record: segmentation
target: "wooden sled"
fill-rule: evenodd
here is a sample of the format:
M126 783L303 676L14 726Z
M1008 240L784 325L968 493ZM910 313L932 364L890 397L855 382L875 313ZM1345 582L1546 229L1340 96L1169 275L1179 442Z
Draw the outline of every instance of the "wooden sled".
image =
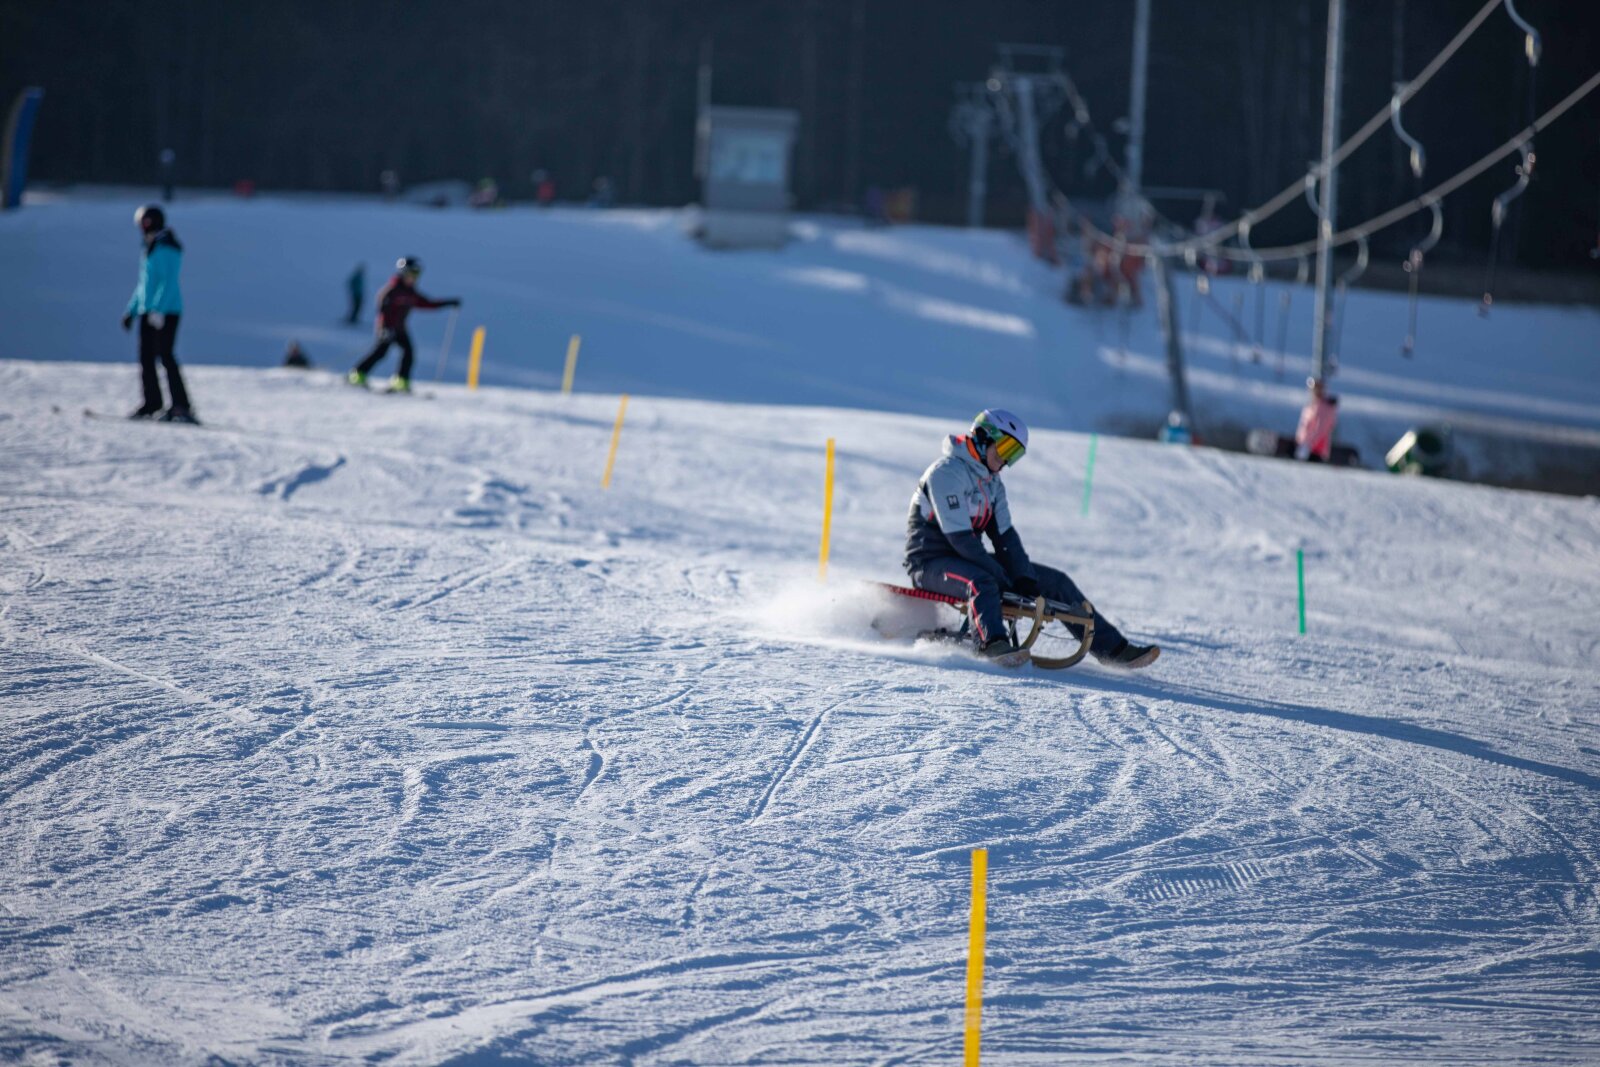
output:
M1086 601L1079 607L1041 598L1031 599L1012 593L1002 593L1002 615L1012 640L1018 647L1029 651L1029 662L1042 669L1064 669L1077 664L1088 652L1094 634L1093 607ZM963 614L963 622L960 635L965 635L971 622L966 618L969 603L956 597L925 590L886 583L872 583L896 595L947 604ZM1047 638L1049 646L1061 641L1076 644L1076 648L1057 655L1034 651L1036 644L1052 623L1060 624L1060 629L1049 631ZM1084 628L1081 639L1075 638L1066 627L1068 623ZM945 631L943 637L959 636Z

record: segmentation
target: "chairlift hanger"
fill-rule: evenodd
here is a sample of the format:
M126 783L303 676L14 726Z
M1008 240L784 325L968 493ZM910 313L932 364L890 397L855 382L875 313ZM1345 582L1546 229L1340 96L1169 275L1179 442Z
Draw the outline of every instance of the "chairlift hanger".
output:
M1294 286L1284 286L1280 296L1279 319L1276 374L1279 380L1283 379L1285 371L1288 325L1294 287L1305 285L1309 277L1310 261L1308 255L1302 254L1297 257L1297 265Z
M1519 146L1521 161L1516 168L1517 180L1515 184L1495 198L1491 211L1491 241L1485 286L1479 309L1479 316L1486 318L1493 303L1493 293L1501 234L1510 205L1524 194L1530 182L1536 158L1531 140Z
M1595 248L1591 250L1590 257L1594 259L1600 259L1600 212L1597 212L1597 222L1596 243Z
M1414 355L1417 327L1420 279L1426 255L1438 242L1442 236L1443 224L1442 207L1438 199L1430 199L1427 204L1432 213L1432 223L1429 234L1412 248L1404 264L1404 269L1409 274L1408 331L1401 349L1401 356L1408 358Z
M1349 285L1360 278L1365 272L1370 260L1370 252L1367 233L1358 231L1356 238L1358 245L1358 254L1355 263L1337 278L1335 286L1336 290L1335 296L1334 333L1329 372L1337 365L1342 348L1342 335L1348 296Z
M1505 9L1512 20L1525 34L1524 51L1530 67L1537 67L1542 54L1542 38L1536 29L1518 13L1512 0L1503 0Z
M1370 261L1370 252L1368 238L1365 233L1358 233L1356 237L1358 244L1358 256L1352 267L1338 277L1337 284L1346 288L1364 274Z
M1303 193L1307 204L1313 214L1320 217L1321 211L1321 198L1319 188L1319 177L1313 169L1307 173L1303 181Z
M1410 149L1409 164L1415 178L1421 180L1425 167L1425 152L1420 141L1405 130L1401 121L1401 112L1405 83L1397 83L1390 104L1390 121L1395 133Z
M1265 307L1265 291L1262 283L1264 279L1264 270L1262 258L1255 254L1250 244L1250 237L1253 224L1242 224L1239 231L1240 244L1249 257L1250 266L1247 278L1256 292L1256 333L1252 350L1252 362L1258 364L1262 361L1262 349L1264 337Z
M1501 233L1510 205L1523 195L1530 183L1536 158L1531 138L1518 146L1521 161L1516 168L1517 180L1513 186L1495 198L1491 210L1491 240L1484 292L1478 310L1480 316L1487 317L1493 302L1493 294ZM1524 34L1524 54L1529 66L1527 113L1530 121L1534 113L1537 82L1537 70L1542 51L1542 40L1536 29L1518 13L1512 0L1502 0L1508 15Z

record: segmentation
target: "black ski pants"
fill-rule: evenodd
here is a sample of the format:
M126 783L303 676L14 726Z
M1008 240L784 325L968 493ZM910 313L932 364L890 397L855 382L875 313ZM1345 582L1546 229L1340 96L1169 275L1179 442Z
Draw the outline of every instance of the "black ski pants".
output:
M369 374L372 370L386 355L391 345L399 345L401 356L398 376L410 380L414 356L412 341L407 330L403 326L395 329L386 329L379 332L374 347L355 369L362 374Z
M176 334L180 318L179 314L164 314L160 326L152 325L150 312L139 316L139 355L143 396L142 410L152 413L164 408L162 391L157 371L158 362L164 370L172 409L189 410L190 402L174 352Z

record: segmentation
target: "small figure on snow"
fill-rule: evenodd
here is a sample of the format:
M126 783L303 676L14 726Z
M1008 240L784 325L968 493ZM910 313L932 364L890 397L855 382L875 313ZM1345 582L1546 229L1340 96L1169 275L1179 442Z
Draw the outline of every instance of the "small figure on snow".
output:
M541 168L534 171L531 176L531 182L534 187L537 204L541 207L549 207L554 203L556 195L556 185L549 172Z
M125 332L138 323L143 403L129 416L139 420L159 416L162 421L197 423L173 349L182 309L179 281L183 248L167 225L162 207L151 204L137 209L134 220L141 233L143 246L138 281L121 322ZM158 362L165 372L171 404L163 410L163 396L157 370Z
M1068 575L1058 569L1031 562L1012 523L1000 471L1020 459L1026 450L1027 428L1019 418L1003 409L981 411L965 436L948 436L941 457L924 472L913 495L909 512L905 566L915 587L967 600L975 647L986 657L1005 656L1017 651L1003 624L1001 594L1007 592L1079 606L1086 598ZM1159 648L1130 642L1096 610L1090 651L1100 663L1128 668L1142 668L1157 659ZM995 546L992 555L982 544L984 535ZM1068 626L1081 640L1083 627Z
M421 261L415 257L407 256L397 261L397 271L379 292L377 302L378 313L376 342L372 350L347 376L349 384L365 387L369 373L387 353L391 345L398 345L402 353L398 373L390 379L389 391L407 393L411 391L410 377L414 356L412 340L406 328L406 319L413 308L430 309L461 306L460 298L433 300L420 293L414 285L422 270Z
M349 309L346 322L351 325L358 324L361 307L364 302L365 290L365 264L358 262L351 273L347 278L346 285L349 302Z
M1327 395L1325 380L1312 377L1307 379L1309 397L1300 415L1295 437L1295 458L1302 461L1325 463L1329 461L1335 427L1338 419L1337 397Z
M468 206L477 209L492 208L500 205L500 195L497 183L491 178L485 177L479 181L475 189L468 197Z
M1182 410L1172 410L1167 419L1158 432L1158 439L1161 443L1188 445L1195 443L1193 429L1188 417Z
M174 197L176 155L173 149L164 147L159 154L159 159L162 175L162 198L164 202L170 203Z

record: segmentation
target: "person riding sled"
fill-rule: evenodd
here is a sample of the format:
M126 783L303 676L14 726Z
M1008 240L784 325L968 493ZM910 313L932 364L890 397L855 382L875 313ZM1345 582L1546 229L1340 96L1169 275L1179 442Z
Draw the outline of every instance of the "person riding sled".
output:
M401 352L401 361L397 374L391 378L388 391L409 393L414 351L412 341L406 326L406 319L413 308L430 309L461 306L460 298L433 300L420 293L414 285L422 270L421 262L416 257L406 256L397 261L397 271L379 292L377 300L378 313L376 342L371 351L347 376L349 384L366 387L368 376L379 361L383 359L391 345L399 345Z
M1020 418L999 408L981 411L965 436L950 435L944 442L943 455L922 474L911 500L904 565L915 587L967 601L974 647L985 657L1007 656L1017 650L1002 621L1002 592L1080 606L1087 600L1066 572L1031 561L1012 522L1001 471L1025 455L1028 431ZM1131 669L1147 666L1159 656L1158 646L1132 643L1096 610L1089 652L1102 664ZM1068 624L1068 628L1081 640L1084 627ZM993 554L984 547L984 536L994 547Z

